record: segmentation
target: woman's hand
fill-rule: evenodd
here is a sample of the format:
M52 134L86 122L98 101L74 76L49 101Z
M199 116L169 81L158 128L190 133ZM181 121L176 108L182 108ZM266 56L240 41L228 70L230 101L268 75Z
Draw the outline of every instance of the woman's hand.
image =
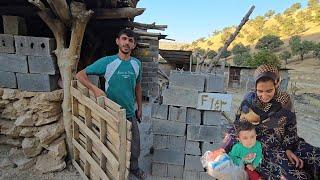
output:
M247 164L246 167L248 169L251 171L254 171L255 169L251 164Z
M296 166L296 168L303 168L303 161L290 150L286 150L286 154L290 162Z

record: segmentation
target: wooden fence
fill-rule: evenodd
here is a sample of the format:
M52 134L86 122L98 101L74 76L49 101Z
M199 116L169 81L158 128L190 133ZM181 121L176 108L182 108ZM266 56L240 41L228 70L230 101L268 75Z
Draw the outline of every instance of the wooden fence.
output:
M97 100L91 92L78 81L72 81L71 89L72 101L72 114L73 136L72 142L73 144L73 158L72 163L84 179L121 180L127 179L129 172L130 161L131 133L131 122L127 121L125 111L119 105L105 97L99 97Z

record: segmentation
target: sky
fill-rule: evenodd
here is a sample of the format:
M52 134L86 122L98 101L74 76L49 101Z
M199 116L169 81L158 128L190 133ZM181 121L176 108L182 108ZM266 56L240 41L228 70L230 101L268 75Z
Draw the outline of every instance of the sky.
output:
M269 10L275 10L276 13L282 12L293 4L296 3L301 3L302 7L307 7L307 0L186 0L139 0L137 7L146 8L145 12L141 15L135 18L135 22L147 23L151 23L155 22L160 25L168 25L168 28L160 33L168 35L167 38L174 39L178 42L191 42L202 37L207 37L216 30L221 30L225 27L239 24L244 15L245 15L252 5L255 5L255 8L249 19L251 19L259 15L264 15Z

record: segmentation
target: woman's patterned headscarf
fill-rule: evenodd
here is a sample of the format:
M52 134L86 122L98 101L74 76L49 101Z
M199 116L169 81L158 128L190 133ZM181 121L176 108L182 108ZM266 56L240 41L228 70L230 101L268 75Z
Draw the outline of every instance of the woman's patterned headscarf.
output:
M274 66L269 64L265 64L261 65L256 69L254 73L255 81L256 83L260 78L264 77L268 77L278 82L280 78L279 72L277 68L277 67Z

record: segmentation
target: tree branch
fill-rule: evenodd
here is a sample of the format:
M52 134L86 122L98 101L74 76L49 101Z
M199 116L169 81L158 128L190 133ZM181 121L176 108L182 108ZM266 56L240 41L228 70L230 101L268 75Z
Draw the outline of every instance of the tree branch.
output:
M223 47L224 48L221 48L217 55L211 60L209 68L207 69L207 73L211 72L213 68L214 64L216 64L219 60L223 52L227 50L228 47L231 43L236 37L245 23L249 20L249 17L253 11L255 7L256 6L252 6L250 9L243 18L241 22L233 34L231 34L227 41L225 43Z
M39 0L28 0L28 2L39 8L41 10L46 10L46 8L44 4Z
M47 0L47 1L50 6L52 10L56 15L56 16L60 18L62 22L66 24L68 26L70 26L71 18L70 14L69 7L65 0Z

